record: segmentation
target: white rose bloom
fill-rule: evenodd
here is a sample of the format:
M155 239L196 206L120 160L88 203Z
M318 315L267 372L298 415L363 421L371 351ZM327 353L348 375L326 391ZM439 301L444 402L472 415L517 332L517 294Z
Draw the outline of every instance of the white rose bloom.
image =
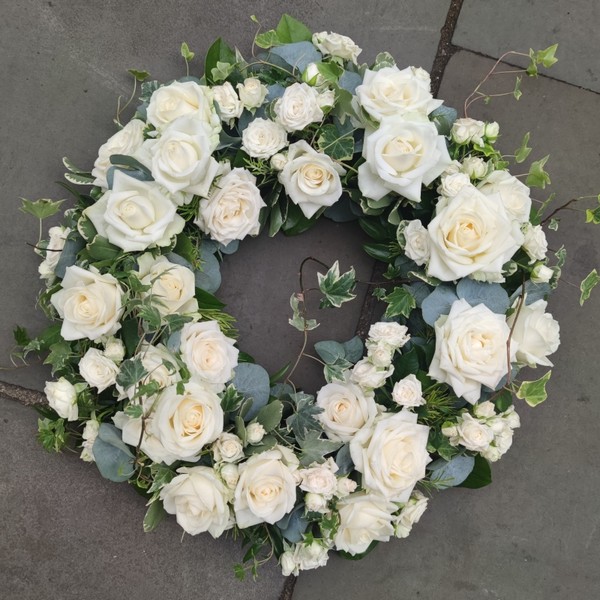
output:
M282 570L282 574L285 578L291 575L298 576L300 568L297 562L293 551L288 550L283 553L279 558L279 562L281 566Z
M426 404L426 402L422 395L422 387L421 383L414 374L411 374L396 383L392 391L392 398L395 403L401 406L410 407L414 407Z
M296 497L296 480L294 474L298 467L298 460L291 450L277 445L274 449L252 456L244 463L240 464L240 478L235 491L234 507L238 528L244 528L264 522L274 524L282 518L293 509Z
M396 349L402 348L410 339L410 335L407 327L398 323L393 321L387 322L382 321L371 325L368 334L369 340L376 342L382 342Z
M281 125L289 132L298 131L302 130L310 124L314 122L318 122L323 119L324 114L318 103L318 91L305 83L295 83L285 89L283 96L276 101L274 107L277 122Z
M165 510L170 514L175 514L177 522L188 534L193 535L208 531L215 538L219 537L225 530L232 527L232 522L230 516L230 509L227 502L228 491L212 468L201 466L195 467L182 467L176 470L179 474L160 489L160 496Z
M537 264L533 269L531 273L531 281L534 283L547 283L551 280L554 275L554 271L550 268L543 264Z
M512 313L508 319L508 325L512 330L511 346L516 345L516 359L518 363L534 367L538 365L553 367L552 362L546 357L555 352L560 344L560 329L559 324L550 313L546 313L547 302L541 299L528 305L522 304L520 311Z
M194 296L195 292L195 275L189 268L178 264L172 263L164 256L153 257L151 253L146 253L138 258L140 283L150 286L149 290L142 292L142 298L152 297L153 305L161 315L195 313L198 309L198 303Z
M395 350L384 342L375 342L371 340L367 340L366 344L367 350L367 357L369 361L379 368L387 368L391 363L393 355Z
M483 144L483 137L485 133L485 124L484 122L469 118L462 118L456 120L453 125L450 134L452 138L456 143L461 144L473 143L482 146Z
M69 382L66 378L62 377L55 381L50 381L45 383L44 392L51 408L62 418L72 421L78 420L77 390L74 385Z
M522 244L523 236L516 221L510 217L497 197L484 195L472 186L464 186L455 197L438 205L435 218L430 222L428 228L431 239L431 256L427 268L427 274L445 281L452 281L469 275L484 274L500 280L503 266L512 257Z
M79 363L79 371L84 380L92 387L96 387L99 393L111 386L115 384L119 369L117 365L103 354L103 352L95 348L90 348L81 359Z
M350 380L358 385L365 390L372 390L383 386L387 378L392 375L394 368L392 364L387 368L382 368L378 367L367 358L363 358L355 364L351 371Z
M325 566L328 560L328 548L320 543L315 539L311 544L298 543L297 558L300 570L309 570Z
M480 157L468 157L463 160L461 168L462 172L468 175L472 180L481 179L485 177L488 171L488 164Z
M178 460L195 461L204 447L216 440L223 430L223 412L220 398L213 392L205 388L201 381L192 378L185 386L183 394L177 393L177 386L172 386L164 390L158 398L151 422L148 429L150 435L155 436L169 454L176 456ZM164 460L168 464L174 462Z
M272 156L288 145L287 132L282 126L275 122L268 119L260 118L256 118L248 124L242 133L242 150L252 157L266 159Z
M416 491L404 507L396 518L395 523L395 535L399 538L405 538L410 534L413 525L418 522L426 510L428 502L428 498L418 491Z
M127 252L144 250L152 245L165 246L170 244L173 236L181 232L185 224L185 220L176 213L176 206L167 195L163 193L156 182L142 182L119 171L115 171L112 190L107 191L97 202L84 210L83 214L89 218L99 234Z
M147 120L160 132L173 121L182 116L189 116L210 126L214 138L218 140L218 135L221 130L221 123L213 102L213 93L209 87L200 85L192 81L180 82L176 81L168 85L162 86L153 93L147 108Z
M514 219L520 223L528 222L532 204L530 196L530 189L516 178L506 171L493 171L480 182L477 187L483 194L487 195L498 194L508 214Z
M322 31L324 32L314 33L312 37L312 42L323 55L328 55L341 58L345 60L349 60L356 64L358 55L363 51L352 39L347 36L331 32Z
M335 495L340 498L346 497L350 494L355 491L357 487L357 483L351 479L347 477L343 477L338 479Z
M284 185L286 193L294 203L298 205L306 217L311 218L320 208L332 206L342 196L342 188L340 176L346 173L344 169L325 154L315 151L306 141L302 140L289 146L286 164L278 175L279 181Z
M310 492L305 494L304 499L307 512L308 511L315 512L324 513L328 512L328 501L326 497L321 494Z
M475 418L470 413L466 412L457 418L457 422L454 426L442 428L442 433L449 438L450 443L455 446L460 444L469 450L477 452L481 452L487 450L494 440L494 433L489 426Z
M103 354L109 359L117 364L121 363L125 356L126 351L124 343L120 339L111 336L102 342L104 346Z
M152 175L156 182L163 186L172 194L183 191L189 194L204 196L208 195L212 183L219 171L219 163L213 158L212 153L215 147L211 138L211 129L206 123L198 121L191 117L180 117L166 127L159 139L149 139L144 144L144 149L148 154L147 166L151 169Z
M83 441L82 446L82 451L80 457L84 462L95 462L95 458L93 452L93 446L98 434L100 423L94 419L86 421L82 436Z
M62 289L52 295L50 300L62 319L61 336L68 341L86 338L95 340L105 335L112 335L120 329L121 325L119 321L123 310L123 291L116 278L109 274L102 275L95 270L86 270L77 266L67 267L66 272L61 284Z
M264 102L268 92L267 87L256 78L251 77L245 79L243 83L238 83L236 87L238 91L239 97L244 107L250 110L260 107Z
M486 401L475 404L473 408L473 412L476 417L480 419L486 419L493 418L497 417L494 404L490 401Z
M379 200L389 193L394 192L414 202L420 202L422 185L428 185L434 181L451 162L444 136L439 135L434 124L424 116L413 115L409 121L399 118L385 119L377 130L366 129L365 134L363 156L367 161L358 167L358 184L362 194L374 200Z
M395 118L410 113L418 113L425 116L441 105L444 101L434 99L430 91L430 78L422 76L426 71L409 67L401 70L394 66L382 68L377 71L366 70L362 84L356 88L356 95L360 104L370 116L379 121L389 118Z
M230 381L234 375L234 369L238 363L238 349L234 347L235 340L225 336L220 329L219 324L215 321L206 321L197 323L186 323L181 332L180 352L183 360L193 376L202 381L204 385L219 393L224 387L226 382Z
M530 264L533 264L537 260L545 260L548 249L548 245L545 233L541 225L532 225L528 222L521 227L524 235L523 248L530 258Z
M334 382L324 386L317 392L316 405L325 411L316 416L321 423L328 437L333 440L347 442L368 422L374 418L377 412L377 407L372 394L364 392L360 387L349 382L343 383Z
M428 427L417 423L417 414L404 410L399 413L382 414L370 425L358 432L350 442L350 451L356 470L362 473L362 486L393 502L407 502L416 483L426 475L425 467L432 460L427 452Z
M219 473L221 478L229 490L234 490L236 486L239 479L239 468L237 464L231 463L221 463L219 466Z
M259 216L261 208L266 206L256 185L256 179L248 170L235 167L232 171L220 178L208 197L201 200L198 218L194 222L202 231L206 233L214 240L226 245L235 240L242 240L248 235L258 235L260 228Z
M286 164L287 164L288 160L286 155L281 153L277 153L271 157L270 161L270 165L273 170L278 171L282 171Z
M306 469L302 469L297 472L301 480L299 486L304 491L319 494L329 499L334 495L337 489L337 478L333 472L326 466L316 466Z
M234 463L239 461L244 458L244 451L241 439L236 435L232 433L223 432L213 444L212 449L214 461L219 462Z
M424 264L430 259L430 240L428 230L422 224L420 220L412 220L407 223L402 232L405 239L404 253L419 266Z
M218 106L221 120L231 125L235 119L240 117L243 111L244 106L230 82L223 83L225 84L213 86L212 89L214 96L214 100Z
M365 552L371 543L376 540L381 541L389 541L390 537L394 535L394 528L392 524L393 514L397 509L396 505L382 497L375 494L360 492L348 496L340 500L337 504L340 519L340 523L333 540L336 549L355 555Z
M440 184L437 189L438 193L448 198L452 198L465 186L470 184L470 177L465 173L458 172L456 173L446 175L442 175Z
M111 155L133 155L140 147L144 141L143 132L146 127L146 123L138 119L133 119L120 130L107 140L100 148L91 174L95 178L94 185L99 186L105 189L109 186L106 178L108 170L111 166L110 159Z
M438 381L450 384L457 396L462 397L472 404L479 400L482 384L493 390L508 371L507 358L507 341L511 330L503 315L495 314L482 303L472 308L466 300L461 299L453 302L449 315L440 316L435 324L436 344L435 352L429 370L429 376ZM513 361L518 344L515 342L511 344L511 362Z
M266 432L262 424L256 422L252 422L247 426L246 431L247 439L248 443L252 444L256 444L260 443L265 436Z
M67 227L57 226L49 228L49 238L45 253L45 258L39 266L38 271L42 279L49 279L54 277L56 267L59 261L66 241L71 229Z

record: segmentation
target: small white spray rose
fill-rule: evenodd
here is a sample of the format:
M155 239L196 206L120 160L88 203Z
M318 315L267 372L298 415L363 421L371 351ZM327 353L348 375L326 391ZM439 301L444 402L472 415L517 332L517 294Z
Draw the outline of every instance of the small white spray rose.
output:
M113 337L109 337L103 342L104 346L104 356L105 356L117 364L121 363L124 358L126 350L123 342L118 338Z
M78 417L77 390L74 385L69 382L66 378L62 377L55 381L46 382L44 390L47 399L50 406L61 418L65 418L69 421L75 421Z
M528 222L522 226L522 229L524 236L523 248L530 258L530 264L533 264L537 260L544 260L548 249L548 244L545 233L541 225L532 225Z
M325 31L313 34L312 41L319 51L325 55L329 55L351 61L356 63L358 55L363 51L352 39L347 36L331 32Z
M424 496L421 492L415 491L396 518L395 523L395 535L399 538L405 538L410 534L413 525L418 522L425 511L428 503L428 498Z
M451 137L456 143L461 144L474 143L481 146L483 145L483 137L485 133L485 124L484 122L469 118L463 118L455 120L451 130Z
M238 462L244 458L244 451L242 443L239 437L232 433L223 432L213 444L212 448L214 460L217 462L233 463Z
M414 261L419 266L424 264L430 259L430 239L428 231L422 224L420 220L412 220L407 223L402 231L405 241L404 251L407 257Z
M235 90L230 82L226 82L221 85L213 86L212 89L214 96L214 100L218 107L221 120L229 124L233 123L235 119L240 117L243 111L244 107L243 103L238 96Z
M548 283L552 278L555 272L550 268L543 264L537 264L533 269L531 275L531 281L535 283Z
M252 422L246 427L246 432L248 443L253 444L259 444L263 439L266 433L263 425L257 422Z
M392 391L392 398L395 403L401 406L410 407L415 407L425 404L425 400L422 395L422 387L421 383L414 374L411 374L396 383Z
M488 171L488 164L480 157L469 156L463 160L461 168L462 172L468 175L472 180L481 179L485 176Z
M99 393L111 386L115 384L119 369L115 362L106 357L103 352L95 348L89 348L85 354L81 359L79 365L79 371L84 380L92 387L96 387Z
M94 419L86 421L82 436L83 441L82 446L82 451L80 457L84 462L95 462L95 458L93 452L93 446L98 434L100 423Z
M250 110L260 107L264 102L268 92L267 87L256 78L251 77L245 79L243 83L238 83L236 87L237 87L239 97L244 107Z
M39 265L38 270L41 279L50 279L54 277L56 267L60 259L66 241L71 229L67 227L57 226L49 228L49 239L45 251L45 258Z
M274 106L274 111L276 115L276 121L290 132L303 130L311 123L320 121L324 118L324 114L318 103L318 91L305 83L295 83L285 89L283 96L277 100Z
M242 133L242 150L252 157L266 159L271 157L283 148L288 145L287 132L282 126L275 122L268 119L260 118L256 118L248 124Z

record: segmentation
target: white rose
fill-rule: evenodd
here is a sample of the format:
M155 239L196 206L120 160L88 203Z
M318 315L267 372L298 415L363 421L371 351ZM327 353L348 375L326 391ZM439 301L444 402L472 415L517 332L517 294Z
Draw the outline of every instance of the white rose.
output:
M560 329L559 324L550 313L546 313L547 302L541 299L527 305L523 304L518 312L513 312L508 319L508 326L512 329L511 348L514 344L517 348L516 355L516 362L534 367L538 364L544 366L554 366L547 356L555 352L560 344Z
M151 169L152 175L156 182L163 186L172 194L182 191L191 194L203 196L208 195L212 183L219 171L219 163L213 158L212 153L215 148L212 142L210 127L205 123L198 121L191 117L180 117L167 126L158 139L149 139L144 144L144 151L148 153L147 166Z
M349 60L356 64L358 55L363 51L352 39L347 36L331 32L322 31L324 32L314 33L312 37L312 42L322 54L341 58L345 60Z
M218 106L221 120L231 125L235 119L240 117L243 111L244 106L230 82L225 82L224 84L211 87L214 95L214 100Z
M230 515L230 509L227 502L228 492L215 472L212 468L201 466L195 467L182 467L177 470L179 474L160 489L160 496L165 510L170 514L175 514L177 522L188 534L193 535L208 531L215 538L219 537L224 531L233 525Z
M282 171L286 164L287 164L288 160L286 155L281 153L277 153L271 157L270 161L270 165L273 170L278 171Z
M394 192L414 202L421 202L421 185L428 185L441 174L451 161L444 137L438 134L435 125L423 116L415 115L409 120L394 118L385 119L377 130L366 129L363 150L363 156L366 162L358 167L358 184L362 194L374 200L379 200L389 193Z
M488 171L488 164L480 157L469 156L462 161L461 170L466 174L472 179L481 179L485 176Z
M296 497L296 482L294 474L298 467L298 461L292 452L285 448L279 446L274 449L250 457L247 462L240 464L240 478L235 491L234 504L237 527L246 528L263 522L274 524L293 509Z
M311 543L307 544L302 543L298 545L297 558L300 570L309 570L321 567L326 565L328 560L328 548L315 539Z
M486 401L475 404L473 408L473 412L476 417L480 419L487 419L496 417L495 406L491 401Z
M478 273L500 278L503 266L512 257L522 244L523 236L519 229L519 224L510 217L497 197L486 196L472 186L464 186L455 197L437 205L436 217L430 223L428 228L431 239L431 254L427 269L427 273L444 281L450 281Z
M239 479L239 468L237 464L231 463L221 463L219 466L219 473L221 478L225 484L230 490L234 490L236 486Z
M62 418L72 421L78 420L77 390L74 385L69 382L66 378L62 377L55 381L50 381L45 383L44 392L51 408Z
M100 423L94 419L86 421L82 436L83 441L82 446L82 451L80 457L84 462L95 462L95 458L93 452L93 446L98 434Z
M316 405L324 410L316 417L321 423L328 437L333 440L347 442L351 440L358 430L376 416L377 408L372 393L366 393L359 387L350 382L342 383L334 382L324 386L317 392Z
M496 122L489 122L485 124L484 133L485 138L488 142L493 143L496 141L499 134L499 124Z
M340 498L344 498L356 490L357 486L357 483L351 479L347 477L343 477L338 479L335 495Z
M235 341L225 336L220 329L219 324L215 321L205 321L197 323L186 323L181 332L180 350L182 358L191 373L209 387L218 392L224 388L225 383L231 380L234 374L234 369L237 365L239 351L234 347Z
M173 236L181 232L185 224L184 219L176 213L176 206L167 195L163 193L156 182L142 182L119 171L115 171L112 190L107 191L97 202L84 210L83 214L91 220L98 233L125 251L141 251L151 246L168 246Z
M485 122L480 121L469 118L462 118L456 120L453 125L450 134L452 138L456 143L461 144L473 143L482 146L483 144L483 137L485 133Z
M524 235L523 248L530 258L530 264L533 264L537 260L544 260L548 249L548 245L545 233L541 225L533 225L528 222L521 227Z
M375 342L382 342L396 349L402 348L410 339L410 335L407 327L396 322L392 321L388 322L382 321L371 325L368 334L368 338Z
M291 575L299 576L299 566L296 561L294 554L295 553L289 550L281 554L279 558L279 562L281 566L282 570L282 574L285 578Z
M460 173L455 173L446 175L442 175L440 184L437 189L438 193L448 198L452 198L466 185L470 185L470 177L465 173L458 172Z
M387 378L393 373L394 369L393 364L386 368L382 368L378 367L367 358L363 358L355 364L351 372L350 380L358 385L365 390L372 390L383 386Z
M144 342L141 347L140 352L135 356L140 358L143 366L147 374L140 383L145 384L152 382L156 382L161 389L175 384L181 380L181 376L176 367L177 362L175 358L163 344L159 344L154 346ZM127 396L132 399L135 392L135 387L126 391Z
M422 395L422 387L421 383L413 373L395 383L392 393L392 400L399 405L409 407L415 407L425 404L425 400Z
M472 308L466 300L460 299L453 303L449 314L440 316L435 324L436 344L435 352L429 370L429 376L438 381L448 383L453 389L456 395L473 404L479 400L482 384L493 390L508 371L507 356L507 342L510 330L503 315L495 314L482 303ZM517 344L512 342L510 361L514 360Z
M404 538L409 535L413 525L418 522L426 510L428 502L428 498L424 496L421 492L416 491L396 518L395 523L395 535L399 538Z
M213 392L207 389L197 380L193 378L185 385L183 394L177 393L177 386L168 387L158 397L152 419L148 429L149 433L157 438L167 452L175 456L180 460L195 461L204 447L216 440L223 430L223 412L220 398ZM174 461L163 461L169 464Z
M221 129L220 120L213 103L213 94L209 87L200 85L192 81L180 82L176 81L168 85L162 86L153 93L147 108L147 119L157 130L161 131L173 121L182 116L188 116L209 125L216 140Z
M340 176L346 173L344 169L325 154L315 151L306 141L302 140L290 145L286 164L278 175L279 181L284 185L286 193L294 203L298 205L307 218L311 218L320 208L332 206L342 195L342 188Z
M86 338L94 341L104 335L112 335L120 329L121 325L119 321L123 310L123 291L116 278L109 274L102 275L95 270L86 270L77 266L72 266L67 268L61 284L62 289L51 296L51 302L58 312L63 321L61 329L61 336L68 341Z
M423 77L424 70L410 67L401 70L395 66L382 68L377 71L366 70L362 84L355 89L358 101L371 117L379 121L389 118L394 118L410 113L418 113L425 116L441 105L444 101L434 99L430 92L430 79Z
M302 74L302 81L314 87L319 88L323 87L327 83L324 76L321 73L317 64L313 62L308 64Z
M317 102L322 109L325 109L333 107L335 103L335 94L333 90L326 90L318 94Z
M248 124L242 133L242 150L252 157L265 159L269 158L288 145L288 142L286 130L280 125L268 119L260 118L256 118Z
M232 433L227 433L223 432L213 444L212 449L214 460L217 462L221 462L234 463L239 461L244 458L244 451L241 439L236 435Z
M537 264L533 269L531 273L531 281L534 283L547 283L551 280L554 275L554 271L550 268L543 264Z
M396 505L375 494L362 492L350 495L340 500L337 504L340 522L333 540L336 549L355 555L365 552L371 543L376 540L381 541L388 541L395 531L392 524L393 514L397 509Z
M387 368L391 363L394 352L394 349L384 342L375 342L371 340L367 340L366 344L367 350L367 358L374 365L379 368Z
M214 240L226 245L232 241L244 239L248 235L257 235L260 229L259 215L262 207L266 206L256 185L256 179L248 170L241 168L235 168L221 178L211 192L208 198L201 200L198 218L194 222L202 231L206 233Z
M319 494L329 499L333 496L337 489L337 478L330 468L323 466L316 466L306 469L302 469L297 472L300 479L299 487L304 491Z
M281 125L289 132L302 130L311 123L321 121L324 116L323 112L318 103L318 91L305 83L295 83L285 89L283 96L276 101L274 107L277 122Z
M494 434L492 430L489 426L473 417L470 413L466 412L457 418L457 425L442 427L442 433L449 438L450 443L455 446L460 444L469 450L477 452L486 451L494 440Z
M307 511L314 512L324 513L328 511L328 502L327 498L322 495L317 493L310 492L305 494L304 498L306 509Z
M250 77L252 78L245 78L243 84L238 82L237 86L239 97L244 107L250 110L260 107L263 104L268 92L267 87L261 83L259 79Z
M126 351L124 343L119 339L112 336L103 341L104 349L103 354L112 361L118 364L121 363L124 358Z
M246 429L247 439L248 443L252 444L256 444L260 443L265 436L266 432L262 424L255 422L250 423Z
M493 171L476 186L484 195L498 194L506 210L511 217L520 223L528 222L532 203L530 196L530 189L516 178L506 171Z
M427 452L429 427L417 424L417 414L404 410L399 413L384 414L378 417L375 422L359 431L350 442L350 453L356 469L362 473L362 486L393 502L407 502L416 483L426 475L425 467L432 460Z
M81 359L79 365L79 371L84 380L92 387L96 387L99 393L111 386L115 384L119 369L115 363L104 355L101 351L95 348L89 348L85 354Z
M98 155L91 174L95 178L94 185L99 186L105 189L109 186L106 179L108 170L111 166L110 159L111 155L133 155L140 147L144 141L143 132L146 127L146 123L138 119L133 119L120 130L111 137L99 148Z
M142 284L150 286L150 289L141 293L142 298L151 297L152 303L161 315L192 313L198 311L198 303L194 296L195 292L195 277L193 272L186 267L178 264L172 263L164 256L153 257L151 253L146 253L138 258L139 271L138 275Z
M67 227L57 226L49 228L49 239L45 251L45 258L39 266L38 269L41 278L48 279L54 277L56 267L59 261L66 241L71 229Z
M420 266L426 263L430 257L430 240L428 230L422 224L420 220L413 220L408 222L402 231L405 239L404 253L418 265Z

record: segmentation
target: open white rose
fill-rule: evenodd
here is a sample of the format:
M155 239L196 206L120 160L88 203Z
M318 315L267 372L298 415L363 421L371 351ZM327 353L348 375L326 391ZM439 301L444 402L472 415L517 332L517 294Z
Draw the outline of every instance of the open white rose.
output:
M430 239L428 231L422 224L420 220L411 220L405 226L402 231L405 240L404 253L419 266L424 264L430 259Z
M238 83L236 87L238 91L239 97L244 107L250 110L260 107L263 104L268 92L267 87L257 78L250 77L245 79L243 83Z
M422 395L422 387L421 383L414 374L411 374L395 383L392 393L392 398L395 403L402 406L411 407L419 406L425 404L426 402Z
M517 362L534 367L538 364L544 366L553 366L553 364L547 357L558 349L560 342L560 331L559 324L550 313L545 312L547 307L547 302L541 299L527 305L523 304L518 312L513 312L508 319L508 326L512 328L511 347L514 343L517 348L516 357Z
M198 310L198 303L194 296L195 292L195 277L193 272L186 267L178 264L172 263L164 256L153 257L151 253L146 253L138 258L140 282L151 287L142 293L143 298L151 296L155 307L162 316L173 314L181 314L192 313Z
M336 549L355 555L365 552L373 541L388 541L394 533L394 528L392 524L393 514L397 509L396 505L382 497L372 493L357 492L341 499L337 504L340 520L339 526L333 539Z
M436 344L435 352L429 370L429 376L438 381L448 383L453 389L457 396L462 397L472 404L479 400L482 384L493 390L508 371L507 358L507 342L510 330L503 315L495 314L483 304L472 307L464 298L453 302L449 315L440 316L435 324ZM512 342L510 360L513 362L518 343Z
M347 36L332 32L323 31L318 33L314 33L312 37L312 42L322 54L341 58L345 60L349 60L356 63L358 55L363 51L352 39Z
M485 133L485 124L484 122L469 118L462 118L456 120L453 124L450 135L455 142L459 144L475 143L481 146L483 145L483 137Z
M301 479L299 487L304 491L322 495L329 500L337 490L337 478L332 470L323 464L322 466L316 466L306 469L302 469L298 471L298 475Z
M437 191L441 195L450 198L454 197L463 187L470 184L470 178L466 173L459 172L443 175L442 176Z
M548 245L545 233L541 225L533 225L528 222L521 227L524 235L523 248L530 258L530 264L533 264L537 260L544 260L548 249Z
M258 235L260 228L259 216L261 208L266 206L256 185L256 179L248 170L241 168L235 168L221 178L211 192L208 198L202 199L200 203L199 215L195 222L202 231L206 233L214 240L226 245L232 241L244 239L248 235Z
M318 91L305 83L295 83L285 89L283 96L276 101L274 107L277 122L281 125L289 132L302 130L312 123L323 120L324 114L318 103Z
M311 218L320 208L332 206L342 195L342 187L340 178L346 171L325 154L316 152L306 141L302 140L290 145L285 165L278 175L279 181L284 185L286 193L294 203L298 205L307 218Z
M444 101L433 99L430 90L430 78L422 76L426 71L409 67L401 70L394 66L392 67L385 67L376 71L369 70L365 72L363 83L356 88L356 94L360 105L377 121L381 121L386 118L395 118L408 113L419 113L425 116L441 105Z
M389 193L394 192L414 202L421 202L421 185L428 185L443 172L451 162L444 137L438 134L436 126L424 116L412 115L410 121L398 117L385 119L377 130L366 129L365 134L363 156L366 162L358 167L358 184L361 191L365 196L374 200L379 200Z
M368 339L375 342L382 342L395 349L401 348L409 341L410 337L407 327L396 322L392 321L381 321L371 325L368 334Z
M409 500L395 520L395 535L399 538L405 538L410 534L413 525L418 522L426 510L428 502L428 498L418 491L416 491Z
M288 144L287 133L285 129L277 123L268 119L260 118L256 118L248 124L242 133L242 150L252 157L266 159L271 157Z
M224 388L225 383L232 379L237 362L239 351L234 346L235 340L227 337L222 333L217 321L205 321L197 323L186 323L181 332L180 351L184 362L192 374L206 385L218 393Z
M101 351L95 348L89 348L85 354L81 359L79 365L79 372L86 382L92 387L96 387L99 393L111 386L115 384L119 369L115 363L104 355Z
M152 246L165 246L170 244L173 236L181 232L185 224L184 219L176 213L176 206L156 182L144 182L128 176L120 171L116 171L113 180L113 188L105 193L97 202L84 210L83 214L91 220L98 233L112 243L126 251L141 251Z
M377 412L377 407L372 393L365 392L358 386L349 382L334 382L324 386L317 392L316 405L325 411L316 416L321 423L329 439L349 442L357 432L368 422L374 418Z
M221 462L234 463L239 461L244 458L244 451L242 443L239 437L232 433L223 432L213 444L212 448L214 460L217 462Z
M243 111L244 107L235 90L230 82L223 83L225 84L213 86L212 89L214 96L214 100L218 106L221 120L231 125L235 119L240 117Z
M282 518L293 509L296 497L296 480L294 474L298 467L298 460L289 449L278 446L276 448L250 457L247 462L240 464L240 477L235 491L234 507L238 528L244 528L264 522L274 524Z
M350 452L357 471L362 473L362 486L393 502L407 502L416 483L426 475L425 467L432 460L427 452L428 427L417 423L417 414L404 410L399 413L383 414L377 418L375 422L359 431L350 442Z
M494 440L494 433L488 425L475 418L470 413L466 412L457 418L456 425L442 427L442 433L449 438L450 443L455 446L460 444L469 450L477 452L481 452L486 451Z
M387 378L392 375L394 369L393 365L380 367L375 364L368 358L363 358L355 364L351 371L350 380L358 385L364 390L373 390L383 386Z
M132 119L119 131L112 136L99 148L98 155L91 174L95 178L94 185L99 186L105 189L109 186L106 179L108 170L111 166L110 159L111 155L133 155L140 147L144 141L143 132L146 127L146 123L139 119Z
M52 295L50 300L63 320L61 328L61 336L67 341L87 338L94 341L104 335L112 335L121 328L120 319L123 309L123 291L116 278L109 274L102 275L92 268L86 270L77 266L72 266L67 268L61 285L62 289Z
M439 204L434 218L427 227L431 238L431 255L427 270L428 275L436 277L444 281L452 281L469 275L480 274L491 276L501 280L502 267L515 253L522 244L523 236L519 228L519 224L508 215L498 196L486 196L472 186L464 186L455 197Z
M94 419L86 421L82 435L82 451L80 457L84 462L95 462L95 458L93 452L93 446L98 434L100 423Z
M328 547L324 545L315 539L310 543L301 543L297 545L297 559L300 570L309 570L325 566L328 560Z
M49 239L45 251L45 258L39 266L38 269L41 278L48 279L54 277L56 267L60 259L67 237L71 231L69 227L56 226L49 228Z
M498 170L491 173L482 180L476 187L485 195L498 194L506 210L511 217L520 223L528 222L532 203L530 196L530 189L515 177L506 171Z
M208 125L191 117L180 117L167 126L158 139L149 139L143 144L150 160L149 167L156 182L160 184L173 194L182 191L192 194L203 196L208 195L212 183L219 171L219 163L211 156L215 147L211 138L211 131Z
M234 526L227 501L229 493L213 469L205 466L183 467L177 469L178 475L160 489L160 498L166 511L170 514L175 514L177 522L187 534L194 535L207 531L215 538L219 537L225 530Z
M61 417L70 421L74 421L78 419L77 391L74 385L69 382L66 378L62 377L55 381L50 381L45 383L44 392L51 408Z

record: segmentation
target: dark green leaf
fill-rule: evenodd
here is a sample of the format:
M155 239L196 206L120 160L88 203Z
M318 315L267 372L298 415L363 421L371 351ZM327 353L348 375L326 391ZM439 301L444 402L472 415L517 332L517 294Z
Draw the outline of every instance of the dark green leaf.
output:
M160 500L156 500L151 503L147 511L143 520L143 530L147 533L153 531L166 516L167 514Z
M491 469L489 462L480 455L475 455L475 465L470 475L461 483L459 487L474 489L482 488L488 485L492 482Z
M310 41L312 40L312 33L304 24L290 16L289 14L283 14L275 31L280 42L284 44L287 44L295 42Z
M273 430L280 424L283 410L283 404L278 400L274 400L259 410L256 416L256 421L261 424L267 433Z

